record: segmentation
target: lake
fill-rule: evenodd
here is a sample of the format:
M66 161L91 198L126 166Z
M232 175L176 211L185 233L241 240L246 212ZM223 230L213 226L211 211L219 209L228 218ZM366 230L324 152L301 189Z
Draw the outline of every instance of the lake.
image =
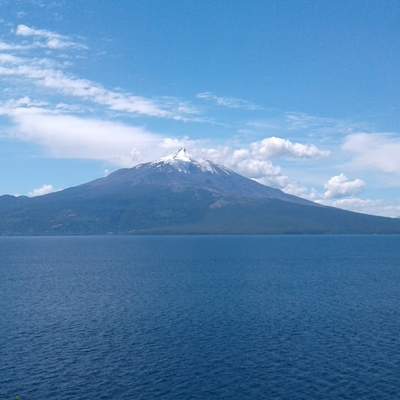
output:
M234 400L259 399L311 400L356 399L392 400L400 397L400 236L158 236L128 237L72 237L0 238L0 399L44 400L127 399L199 400L224 399Z

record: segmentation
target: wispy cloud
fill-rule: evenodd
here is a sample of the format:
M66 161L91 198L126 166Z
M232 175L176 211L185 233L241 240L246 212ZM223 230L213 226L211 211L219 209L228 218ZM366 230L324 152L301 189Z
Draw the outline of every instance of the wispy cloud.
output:
M34 48L37 48L38 46L32 44L26 45L17 44L13 43L9 43L2 41L0 41L0 51L11 51L30 50Z
M58 33L42 29L38 29L21 24L17 26L17 27L15 32L17 36L28 37L32 37L37 39L44 40L44 42L37 42L32 45L41 45L46 47L50 49L54 49L77 48L86 49L87 47L81 43L76 42L69 37Z
M76 44L72 45L72 42L67 46L66 42L59 42L55 40L51 41L41 42L37 41L27 44L9 43L11 42L0 41L0 51L24 52L36 49L55 50L64 49L68 47L80 48L82 49L86 48L85 46Z
M306 113L300 112L285 112L285 118L287 125L288 129L292 130L305 129L326 127L338 127L341 122L335 119L312 115Z
M383 199L366 199L356 197L348 198L333 200L322 200L318 202L327 205L344 209L352 211L374 215L384 216L389 217L396 218L400 217L400 206L399 202L385 200Z
M45 30L32 28L26 25L18 25L14 32L16 36L14 42L7 42L3 40L0 40L0 51L21 52L27 52L36 49L54 50L58 51L71 49L76 50L88 50L87 46L77 40L73 39L68 36ZM31 39L31 41L24 40L16 43L15 40L22 39Z
M0 54L0 76L8 78L20 78L48 90L54 90L61 94L77 98L104 106L114 111L129 113L161 118L168 118L178 120L186 120L197 111L177 101L173 103L170 98L165 104L157 101L128 93L107 89L100 84L92 81L75 77L69 74L67 75L63 70L46 67L42 60L30 59L26 57L17 57L10 54Z
M203 100L211 102L219 106L224 107L236 109L241 109L253 111L258 110L262 110L263 108L256 104L246 100L240 98L232 97L225 97L216 95L211 92L201 92L196 95L197 98Z
M78 77L71 73L67 72L70 65L56 57L51 58L52 53L46 53L46 58L40 57L36 49L57 50L62 56L66 50L87 49L84 45L68 36L44 29L40 29L20 24L15 30L16 38L31 39L28 43L24 40L16 43L11 43L0 41L0 76L4 79L13 79L12 86L16 87L16 79L20 80L26 91L26 84L30 84L41 88L48 92L52 91L64 96L72 97L80 101L89 102L116 112L151 117L171 119L181 121L191 121L204 122L196 108L188 102L182 101L176 98L167 96L150 98L137 95L121 90L112 90L107 88L100 83ZM15 55L17 51L19 55Z
M245 125L239 129L239 132L245 135L256 135L268 133L273 133L279 136L289 134L293 135L295 133L303 137L307 137L314 141L335 146L341 143L344 136L369 128L366 123L337 118L331 118L313 115L301 112L289 112L270 109L268 112L269 116L255 119L247 121Z
M389 134L387 133L357 133L349 135L346 137L342 147L344 151L352 155L352 165L357 168L374 170L386 173L391 173L400 174L400 139L398 135Z

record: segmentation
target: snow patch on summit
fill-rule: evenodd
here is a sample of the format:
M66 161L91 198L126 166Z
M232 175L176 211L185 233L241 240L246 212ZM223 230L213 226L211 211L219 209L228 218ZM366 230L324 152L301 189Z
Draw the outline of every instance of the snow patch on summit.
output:
M214 174L222 173L226 174L230 174L232 172L230 170L224 167L215 164L207 160L200 159L196 160L193 159L185 148L180 148L179 150L172 154L162 158L159 160L152 163L154 165L158 167L162 167L164 165L169 165L173 167L180 172L185 173L190 173L193 167L199 169L203 172L206 172Z
M169 162L179 161L188 162L193 162L189 154L185 148L180 148L179 150L174 153L162 158L161 159L160 161L168 163Z

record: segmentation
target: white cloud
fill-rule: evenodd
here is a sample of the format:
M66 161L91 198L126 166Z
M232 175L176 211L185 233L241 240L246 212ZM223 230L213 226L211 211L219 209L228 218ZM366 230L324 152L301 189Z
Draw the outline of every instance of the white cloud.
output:
M235 163L233 159L232 167L239 171L241 173L247 176L257 180L265 184L282 187L285 183L287 177L283 175L279 166L275 166L268 160L245 159Z
M31 192L29 192L28 196L33 197L45 195L51 193L55 191L54 187L50 184L45 184L41 186L41 187L33 189Z
M67 42L62 42L58 40L54 39L54 40L43 42L35 41L31 43L27 44L10 43L2 41L0 41L0 51L9 51L13 52L17 51L20 52L29 51L35 49L42 49L57 50L64 49L68 47L82 48L82 49L86 48L82 45L79 45L73 42L68 42L69 44L67 46Z
M5 103L5 108L4 106L0 106L0 113L2 112L1 110L6 110L8 109L10 111L19 107L41 107L46 106L49 104L46 102L36 101L32 100L29 96L24 96L24 97L17 99L12 99Z
M199 99L212 102L219 106L236 109L255 110L261 110L262 107L251 102L243 99L232 97L226 97L218 96L210 92L203 92L198 94L195 96Z
M355 197L351 198L332 200L322 200L318 201L319 203L348 210L367 214L374 215L389 217L400 217L400 203L381 199L366 199Z
M15 64L23 62L23 59L20 58L11 54L4 53L0 53L0 64ZM1 49L1 41L0 43L0 51Z
M0 41L0 51L11 51L24 50L28 50L34 48L30 45L21 45L12 43L8 43L3 41Z
M207 149L206 155L215 160L220 161L227 158L231 159L233 163L237 163L251 160L266 161L270 162L271 159L285 156L293 158L303 158L316 159L330 155L329 151L322 150L312 144L303 144L290 141L290 140L277 137L269 137L258 141L250 143L247 147L235 148L224 146L216 148Z
M38 29L32 28L22 24L20 24L19 26L18 24L16 31L16 35L23 36L36 36L45 38L49 39L56 38L61 38L63 37L59 34L45 30Z
M350 153L354 156L352 163L355 167L373 169L386 173L400 173L400 137L391 134L365 133L350 134L346 137L343 146L343 150Z
M299 143L294 143L287 139L280 138L276 137L270 137L266 138L259 142L252 143L251 147L253 154L257 154L262 157L269 158L280 156L289 156L297 158L314 158L325 157L329 155L329 151L321 150L314 145L306 145Z
M320 149L313 145L308 145L292 142L286 139L274 137L270 137L259 141L250 143L247 147L237 148L227 146L202 148L196 150L201 157L206 158L218 163L223 164L236 171L259 182L270 186L277 187L289 192L295 190L295 183L290 181L289 177L284 174L279 166L273 164L271 159L286 156L293 158L301 159L305 158L316 159L326 156L330 153Z
M278 188L284 189L289 183L289 178L284 174L279 166L275 165L268 159L261 159L251 151L251 145L247 148L236 149L229 146L213 147L201 147L201 143L192 143L196 147L191 148L191 152L197 157L204 158L225 166L241 174L257 181L260 183Z
M8 43L3 41L1 42L0 43L0 51L7 51L16 52L16 51L20 52L29 51L35 49L56 49L56 47L50 47L52 46L47 43L38 42L34 42L29 44L22 44L24 45L13 43Z
M68 36L62 35L58 33L42 29L38 29L30 27L26 25L21 24L18 25L15 33L18 36L28 37L32 37L45 40L45 43L33 43L33 46L39 47L43 46L55 50L69 48L86 48L86 46L71 40Z
M343 173L341 174L330 178L328 182L324 186L326 190L324 194L324 198L328 199L332 199L346 197L351 197L359 193L363 190L365 186L365 182L360 179L349 180Z
M295 196L301 197L311 201L316 201L321 198L320 197L319 193L313 188L310 189L296 182L288 182L282 190L289 194L291 194Z
M28 107L18 106L21 100L0 108L0 114L8 117L12 122L11 134L14 138L38 144L48 150L53 157L101 160L120 167L128 167L143 161L149 161L164 155L172 149L182 144L178 139L168 138L150 132L139 126L132 126L116 122L85 118L71 115L59 114L59 111L48 110L37 106Z

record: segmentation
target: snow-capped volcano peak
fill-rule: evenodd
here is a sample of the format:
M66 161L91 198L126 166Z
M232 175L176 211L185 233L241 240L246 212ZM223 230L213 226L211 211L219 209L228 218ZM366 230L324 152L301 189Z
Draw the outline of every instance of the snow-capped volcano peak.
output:
M199 171L206 172L214 174L220 173L229 174L231 171L224 167L218 165L208 160L202 159L196 159L192 158L188 151L183 147L171 154L162 158L157 161L152 163L154 166L160 167L164 165L168 165L174 167L177 171L185 173L190 173L195 171Z
M193 162L193 161L188 152L186 149L187 148L182 147L174 153L160 159L162 160L159 160L164 162L173 161L178 161L189 162Z

